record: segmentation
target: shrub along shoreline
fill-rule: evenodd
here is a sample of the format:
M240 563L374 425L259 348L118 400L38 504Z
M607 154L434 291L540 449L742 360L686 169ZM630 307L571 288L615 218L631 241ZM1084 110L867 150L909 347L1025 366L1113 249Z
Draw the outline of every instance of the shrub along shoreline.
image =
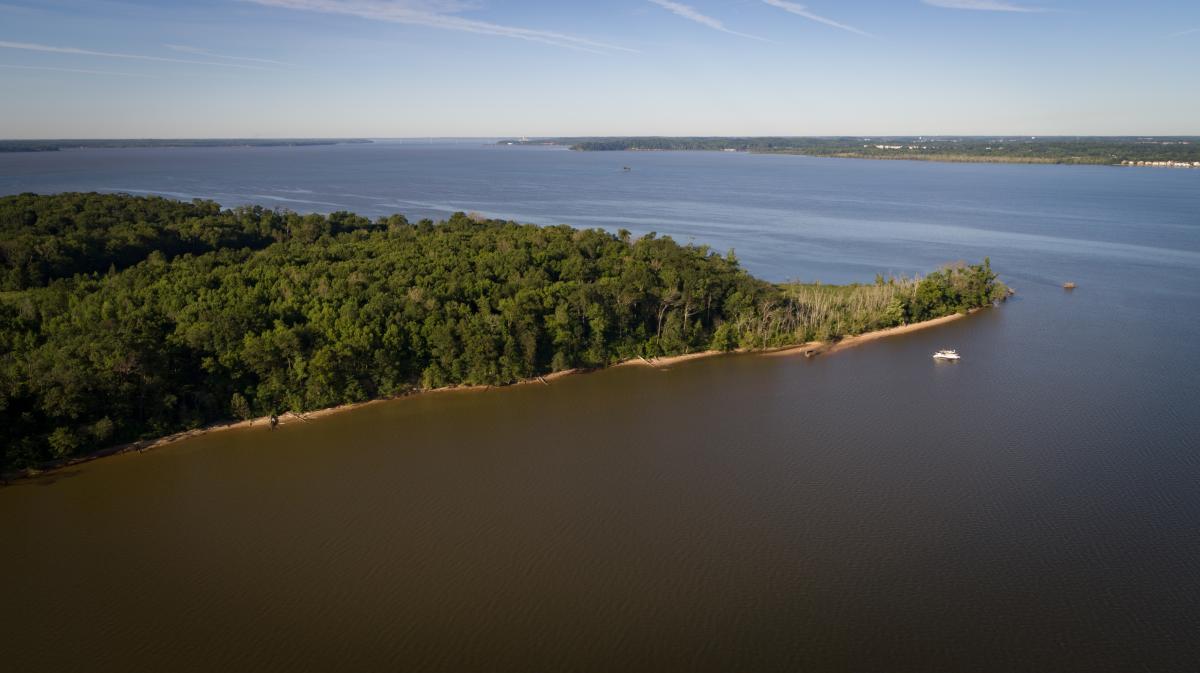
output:
M0 197L0 445L0 472L71 460L116 445L174 435L225 421L305 412L452 386L505 385L569 370L598 368L633 359L785 346L919 322L992 304L1007 293L988 264L950 266L919 279L878 279L871 285L834 286L767 283L742 270L735 256L657 236L527 225L456 214L444 222L410 222L400 215L372 220L348 213L305 215L256 207L224 209L210 202L95 194Z

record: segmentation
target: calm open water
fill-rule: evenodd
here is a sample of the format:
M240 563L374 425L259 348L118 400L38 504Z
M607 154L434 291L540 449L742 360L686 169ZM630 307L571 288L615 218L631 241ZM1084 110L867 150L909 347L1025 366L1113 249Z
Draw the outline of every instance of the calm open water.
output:
M729 356L658 369L622 368L532 386L407 398L289 427L212 434L149 453L108 459L0 490L0 663L12 671L279 671L312 670L445 671L1200 671L1200 171L859 161L716 153L576 153L553 149L382 143L337 147L96 150L0 156L0 193L103 189L315 210L439 217L458 209L535 222L652 231L736 251L749 271L774 280L870 281L876 272L914 272L987 255L1019 295L1003 307L948 325L814 359ZM962 363L935 365L928 355L939 347L958 347Z

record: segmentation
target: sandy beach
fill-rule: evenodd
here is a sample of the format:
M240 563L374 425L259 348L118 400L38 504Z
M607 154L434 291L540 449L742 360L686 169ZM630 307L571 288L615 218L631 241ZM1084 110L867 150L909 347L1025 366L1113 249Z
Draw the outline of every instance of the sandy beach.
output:
M957 313L951 315L911 324L866 333L859 335L846 337L830 345L825 352L832 353L879 339L913 332L938 326L967 317L968 313Z

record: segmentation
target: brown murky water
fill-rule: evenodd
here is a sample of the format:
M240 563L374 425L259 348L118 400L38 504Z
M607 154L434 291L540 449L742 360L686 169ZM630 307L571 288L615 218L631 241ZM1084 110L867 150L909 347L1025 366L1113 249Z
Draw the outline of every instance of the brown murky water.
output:
M216 433L157 451L91 463L44 480L0 489L3 656L9 671L172 671L409 670L413 671L914 670L1181 670L1197 649L1196 461L1183 433L1196 430L1182 402L1161 408L1185 423L1151 438L1117 413L1126 398L1104 392L1110 371L1074 371L1014 397L1013 387L1039 374L1005 343L1035 302L1026 301L927 332L878 342L821 359L728 356L668 369L622 368L531 386L410 398L281 428ZM1087 402L1058 400L1060 379L1097 387ZM928 354L948 342L968 354L958 365L934 365ZM1050 343L1042 357L1072 352Z

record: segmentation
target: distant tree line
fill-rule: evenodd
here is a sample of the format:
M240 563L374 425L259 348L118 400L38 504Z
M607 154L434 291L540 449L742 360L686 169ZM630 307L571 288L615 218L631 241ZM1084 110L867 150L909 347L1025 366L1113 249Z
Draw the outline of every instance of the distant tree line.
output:
M736 151L760 153L781 153L828 157L1012 163L1118 164L1124 161L1163 161L1200 162L1200 137L1048 137L1010 136L988 137L962 136L915 137L911 136L865 137L654 137L561 138L524 141L529 144L558 143L582 151L696 151Z
M454 384L504 384L571 367L600 367L626 358L787 344L895 325L990 304L1005 292L988 265L950 267L925 278L845 287L769 284L745 273L734 256L656 236L526 225L456 214L444 222L410 222L400 215L370 220L348 213L301 215L252 207L222 209L213 202L95 194L25 195L0 198L0 270L4 282L0 299L0 470L32 466L127 441L158 436L220 420L306 410Z

